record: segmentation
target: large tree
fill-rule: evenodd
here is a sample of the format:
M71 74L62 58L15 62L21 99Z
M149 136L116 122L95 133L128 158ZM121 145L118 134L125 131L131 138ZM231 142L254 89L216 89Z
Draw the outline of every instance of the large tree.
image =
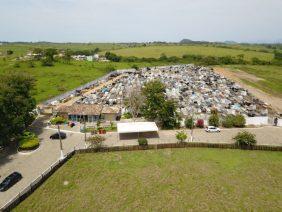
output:
M0 79L0 112L1 116L0 121L0 144L5 145L14 138L22 134L25 129L31 124L33 120L33 116L32 112L36 105L35 99L32 97L31 93L34 88L35 80L28 74L20 72L9 72L2 75Z
M171 128L178 127L179 125L179 116L177 112L176 111L177 107L175 102L171 100L167 100L165 94L165 85L159 80L155 80L149 82L145 84L144 89L143 87L142 92L145 98L144 105L142 109L142 113L146 119L153 120L159 122L163 128Z

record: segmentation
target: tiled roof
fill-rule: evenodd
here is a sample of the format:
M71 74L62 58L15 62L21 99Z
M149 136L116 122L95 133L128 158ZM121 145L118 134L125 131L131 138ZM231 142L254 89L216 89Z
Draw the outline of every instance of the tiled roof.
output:
M70 115L100 115L101 113L104 114L116 114L120 112L120 108L118 107L110 107L106 106L102 107L102 105L92 104L74 104L70 106L62 106L57 109L57 111L62 113L66 113Z

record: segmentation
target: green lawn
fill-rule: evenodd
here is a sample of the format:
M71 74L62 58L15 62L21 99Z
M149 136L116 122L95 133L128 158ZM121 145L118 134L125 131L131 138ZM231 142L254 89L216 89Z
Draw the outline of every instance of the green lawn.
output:
M204 149L192 148L190 149L172 149L126 152L98 153L76 155L63 166L29 197L18 206L14 211L185 211L189 210L204 211L282 211L282 152L251 151L214 149Z
M244 54L246 60L251 60L251 58L256 57L262 60L269 61L273 59L273 53L268 53L253 51L246 51L242 49L233 49L216 47L212 46L196 45L186 45L182 46L150 46L146 47L126 48L118 49L111 52L115 53L122 56L126 56L147 57L151 57L158 58L163 52L168 56L176 56L181 57L185 54L201 55L206 56L236 56L240 54Z

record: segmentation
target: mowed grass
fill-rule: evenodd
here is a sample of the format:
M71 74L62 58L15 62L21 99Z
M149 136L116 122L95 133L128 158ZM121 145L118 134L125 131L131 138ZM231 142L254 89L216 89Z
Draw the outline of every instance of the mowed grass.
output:
M244 54L246 60L250 60L254 57L264 60L269 61L273 59L273 53L268 53L253 51L248 51L241 49L233 49L217 47L212 46L196 45L186 45L182 46L176 45L174 46L150 46L146 47L124 48L111 51L117 54L123 56L128 56L145 57L149 57L158 58L163 53L169 56L176 56L181 57L185 54L195 55L212 56L233 56L235 57L241 54Z
M29 197L15 208L15 211L185 211L189 210L204 211L282 211L282 152L250 151L214 149L203 149L193 148L191 149L172 149L124 152L82 154L76 155L55 173Z
M234 72L237 69L244 71L257 77L262 79L255 82L254 81L250 81L246 79L243 79L244 82L251 85L252 86L271 94L276 95L274 96L282 97L282 66L270 66L272 65L267 66L263 66L255 65L257 66L251 65L237 65L235 66L230 66Z

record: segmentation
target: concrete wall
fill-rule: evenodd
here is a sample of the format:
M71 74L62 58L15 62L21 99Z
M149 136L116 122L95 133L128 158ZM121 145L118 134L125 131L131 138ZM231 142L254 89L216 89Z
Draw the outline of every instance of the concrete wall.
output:
M103 114L104 119L107 121L116 121L116 116L117 118L118 114Z
M260 116L258 117L246 117L246 125L269 125L268 116Z
M278 124L276 125L282 127L282 119L278 119Z

